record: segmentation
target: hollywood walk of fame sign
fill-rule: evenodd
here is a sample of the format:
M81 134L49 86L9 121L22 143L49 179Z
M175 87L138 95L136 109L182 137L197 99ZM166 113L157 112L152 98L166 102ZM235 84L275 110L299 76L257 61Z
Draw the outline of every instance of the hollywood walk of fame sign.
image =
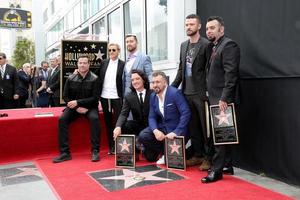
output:
M234 104L230 103L232 104L228 104L228 107L224 112L220 110L218 105L214 105L210 106L210 114L212 126L213 140L215 145L234 144L238 144L239 142L237 129L236 122L236 118Z
M113 169L109 170L92 172L88 173L90 177L94 179L98 183L106 190L110 192L132 188L140 187L150 185L170 182L173 181L185 179L183 177L176 174L166 169L162 169L155 165L147 165L145 166L140 166L133 169Z
M61 62L60 91L61 103L64 103L63 98L62 100L63 89L66 81L69 75L71 75L77 67L77 61L78 57L83 56L88 56L90 63L90 70L95 73L99 68L100 66L101 61L107 57L107 42L98 41L78 40L62 40L61 43Z
M184 170L186 169L185 154L185 144L184 137L182 136L178 136L173 139L165 139L166 160L167 168Z
M135 166L135 135L121 135L117 137L115 143L115 153L116 151L115 158L115 166L117 167L134 168Z

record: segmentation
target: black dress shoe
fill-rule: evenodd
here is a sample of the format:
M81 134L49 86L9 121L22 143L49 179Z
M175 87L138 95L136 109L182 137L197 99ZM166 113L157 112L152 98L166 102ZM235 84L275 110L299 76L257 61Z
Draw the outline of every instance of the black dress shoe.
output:
M223 169L223 173L229 175L234 175L234 171L233 167L224 167Z
M222 179L223 178L223 174L220 172L211 171L208 175L208 176L205 177L201 179L201 182L204 183L210 183L215 182Z
M94 151L93 150L92 155L91 161L94 162L98 162L100 159L99 152L98 151Z
M67 153L63 153L61 154L57 157L56 157L53 159L53 163L58 163L63 162L69 160L73 159L72 158L70 154Z
M108 155L114 155L115 153L115 147L113 147L109 149Z

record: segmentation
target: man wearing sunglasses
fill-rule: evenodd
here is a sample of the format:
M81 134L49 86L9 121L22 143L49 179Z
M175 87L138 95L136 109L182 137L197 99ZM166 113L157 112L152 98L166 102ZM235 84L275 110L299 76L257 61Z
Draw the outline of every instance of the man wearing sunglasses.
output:
M17 95L18 83L18 78L16 68L6 63L6 56L5 54L0 52L0 109L9 109L16 108L16 100L20 99L18 93Z
M124 70L123 76L124 86L123 85L125 95L130 92L131 78L131 70L136 69L134 70L139 70L143 72L147 75L149 82L151 81L152 77L151 75L153 70L152 69L152 65L150 57L138 51L137 46L138 45L137 36L133 34L127 34L125 37L126 48L128 52L128 53Z
M109 150L108 154L114 154L113 128L115 126L115 122L119 115L122 107L123 84L122 79L123 71L125 62L118 58L120 51L120 46L114 43L110 43L108 46L109 59L102 60L99 70L97 74L99 78L100 82L100 99L104 116L109 146Z

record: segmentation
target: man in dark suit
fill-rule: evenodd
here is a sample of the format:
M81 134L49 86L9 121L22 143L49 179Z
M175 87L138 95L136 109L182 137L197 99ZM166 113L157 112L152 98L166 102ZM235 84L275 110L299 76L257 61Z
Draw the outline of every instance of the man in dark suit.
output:
M18 77L17 73L16 68L6 63L6 56L4 53L0 53L0 109L9 109L16 108L17 106L17 102L15 101L19 99L18 90Z
M21 108L26 108L26 100L28 99L29 95L29 91L28 91L30 83L31 83L31 67L30 63L25 63L24 65L23 63L22 69L17 72L19 80L18 92L19 96L19 103L18 107Z
M208 95L209 101L211 105L219 105L220 110L224 112L227 109L228 103L232 103L236 101L238 88L237 88L239 77L240 50L239 46L235 42L224 35L224 22L222 18L218 16L212 16L207 19L206 32L207 37L212 43L212 49L210 59L207 65L207 85ZM233 174L233 170L232 165L230 161L226 162L227 166L225 166L225 157L228 161L228 155L228 150L229 146L223 145L215 145L215 154L213 158L212 168L208 175L202 179L202 183L207 183L214 182L223 178L223 172L226 173Z
M181 44L180 53L180 63L176 77L171 86L178 87L182 83L182 89L190 107L191 111L191 119L189 123L189 129L191 140L192 157L186 162L188 166L200 165L199 170L208 170L210 167L210 159L211 155L209 155L210 146L209 146L206 132L205 101L207 100L206 93L206 76L205 67L207 60L207 49L209 42L208 40L200 36L199 31L201 27L201 22L199 16L192 14L186 17L185 25L186 27L186 33L189 39Z
M163 154L164 150L164 140L167 136L167 138L172 139L176 136L188 136L188 131L187 129L190 118L190 110L188 104L185 99L181 91L176 88L167 85L167 79L166 74L160 71L152 73L152 80L153 88L155 92L151 94L150 98L149 125L146 129L142 130L139 136L139 141L144 145L145 149L145 157L148 161L152 162L157 159L159 154ZM157 162L157 164L164 164L165 162L164 155Z
M109 154L114 154L113 128L115 126L115 122L119 115L121 111L122 105L123 85L122 78L124 66L124 61L118 59L120 48L118 44L110 43L108 46L109 58L102 61L100 66L98 75L100 82L100 99L104 116L109 147Z
M131 92L124 96L124 101L121 112L119 116L116 124L116 128L114 130L114 139L121 134L134 134L137 136L139 136L140 131L147 127L148 125L149 103L150 95L153 92L149 88L149 83L148 78L145 73L139 70L132 70L131 75ZM130 111L132 114L132 119L128 120L128 118Z
M52 59L51 60L50 62L52 69L49 70L48 75L47 86L47 90L46 90L49 95L49 106L54 107L58 107L60 104L60 67L59 62L57 57Z

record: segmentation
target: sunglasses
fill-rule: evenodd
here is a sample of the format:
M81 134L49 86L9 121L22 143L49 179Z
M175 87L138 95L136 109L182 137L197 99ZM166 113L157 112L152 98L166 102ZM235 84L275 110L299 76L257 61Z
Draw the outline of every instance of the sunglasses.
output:
M8 114L6 113L2 113L4 114L0 114L0 117L8 117Z
M0 61L1 60L4 58L0 57Z
M114 49L110 49L107 51L112 52L110 51L115 52L118 50Z

